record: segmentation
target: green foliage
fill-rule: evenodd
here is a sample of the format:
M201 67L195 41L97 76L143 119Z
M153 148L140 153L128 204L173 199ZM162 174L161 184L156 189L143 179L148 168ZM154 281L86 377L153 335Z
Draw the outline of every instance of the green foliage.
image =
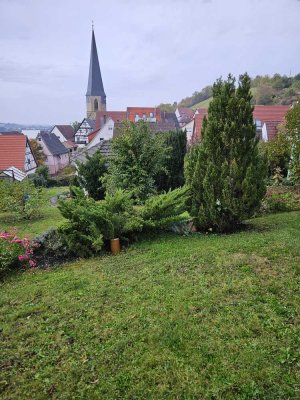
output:
M119 189L112 195L106 194L105 200L97 201L90 198L86 198L80 188L72 187L73 196L72 200L60 201L59 209L67 221L59 230L72 253L83 257L87 257L100 252L106 240L117 238L128 238L137 233L150 228L163 229L169 227L171 223L181 221L187 217L181 215L186 210L187 188L180 188L173 191L152 197L146 201L144 206L134 206L134 204L131 193Z
M198 103L202 102L208 99L212 96L212 86L207 86L204 88L199 92L194 92L192 96L184 98L179 102L178 107L191 107Z
M184 160L186 152L187 147L187 143L186 132L181 130L177 131L172 131L165 133L161 134L163 137L165 142L164 146L169 149L169 153L165 160L164 170L157 176L156 181L157 187L159 191L173 189L184 185Z
M179 222L186 219L186 215L182 214L187 210L188 190L186 187L183 187L152 197L145 201L145 205L140 209L140 214L144 222L144 229L153 228L157 229L161 229L169 227L172 223Z
M299 74L293 77L288 77L285 75L275 74L272 76L257 76L251 80L251 85L254 97L251 102L254 104L291 104L299 101L300 81ZM212 97L212 86L208 86L199 91L194 92L192 96L187 97L183 99L178 103L168 104L161 104L162 110L169 111L175 111L176 107L187 107L195 109L200 107L207 108L208 104Z
M284 126L280 126L278 134L272 140L265 142L260 141L259 146L267 158L268 164L269 175L272 176L276 168L280 168L284 176L286 176L288 169L290 160L291 152L291 146L290 141L286 132Z
M187 181L191 189L191 214L198 229L208 229L218 231L232 230L244 220L252 216L255 211L259 209L260 204L265 192L265 161L258 152L258 139L256 135L256 129L253 123L250 87L250 79L246 73L240 76L238 88L235 88L235 79L230 75L226 81L218 80L213 87L213 99L209 105L208 120L204 122L202 132L202 141L198 146L198 150L193 150L186 165Z
M267 194L264 199L262 203L261 210L259 210L263 213L271 213L289 211L295 211L300 210L300 192L299 187L295 186L294 188L288 189L280 187L269 188Z
M61 201L59 207L62 214L68 221L59 229L70 249L74 254L84 257L90 256L99 252L103 248L104 241L137 231L142 229L142 220L134 213L133 204L130 194L118 189L113 196L106 195L105 200L97 201L93 199L84 197L80 189L73 187L73 199L68 201Z
M174 104L166 103L162 103L157 106L157 109L158 107L161 111L170 112L175 112L175 111L177 107L177 102L172 103Z
M286 119L285 129L287 134L291 149L291 159L289 167L290 168L289 172L290 174L289 178L295 183L300 183L300 103L287 112Z
M123 123L121 130L121 134L113 140L112 147L113 156L110 161L108 173L104 180L105 185L108 193L112 194L118 189L123 189L131 192L136 202L142 202L152 195L156 193L155 178L165 169L164 165L169 149L163 145L163 139L162 135L153 135L150 130L149 126L143 120L136 124L129 122Z
M47 166L46 165L42 165L37 168L35 173L30 175L29 178L30 179L31 179L36 187L47 187L49 182L49 170Z
M107 171L107 161L98 149L93 156L87 156L87 161L84 163L77 163L78 181L81 186L88 192L89 196L96 200L100 200L104 198L105 194L105 189L101 179Z
M38 165L39 166L43 165L47 158L43 151L43 149L40 143L35 139L31 139L30 142L30 146L33 153L36 161Z
M36 188L34 184L30 180L26 178L21 182L11 182L0 180L0 204L1 210L12 213L18 218L27 219L31 219L40 216L40 210L39 208L42 202L42 192L41 188Z
M2 237L2 232L0 232L0 279L2 275L18 265L18 255L21 254L22 246L18 243L14 243L6 237Z

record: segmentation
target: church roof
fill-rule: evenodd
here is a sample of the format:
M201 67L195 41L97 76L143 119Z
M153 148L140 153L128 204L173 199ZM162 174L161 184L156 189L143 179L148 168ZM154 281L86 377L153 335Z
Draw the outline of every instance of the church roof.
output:
M95 38L94 31L93 29L92 34L91 50L90 61L89 74L87 91L86 95L89 96L99 96L106 97L104 90L102 79L99 62L96 43Z

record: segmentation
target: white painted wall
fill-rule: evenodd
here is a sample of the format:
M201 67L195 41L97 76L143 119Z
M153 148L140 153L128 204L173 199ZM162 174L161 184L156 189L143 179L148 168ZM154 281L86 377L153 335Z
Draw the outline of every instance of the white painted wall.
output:
M67 137L66 139L64 136L56 126L54 126L52 130L49 132L55 134L63 144L64 141L67 141Z
M41 138L39 138L38 142L39 142L43 149L44 154L46 155L46 160L44 164L48 166L49 172L52 175L56 174L58 171L64 167L69 164L69 153L67 153L59 155L52 155L49 150L48 148Z
M98 132L91 142L86 146L88 149L96 145L102 141L105 140L109 140L113 138L114 125L114 121L111 119L109 119L105 124Z
M262 127L262 140L266 142L267 140L268 142L268 136L266 123L264 123Z
M188 123L181 128L184 132L185 129L187 133L187 143L190 144L192 139L192 137L194 126L194 119Z

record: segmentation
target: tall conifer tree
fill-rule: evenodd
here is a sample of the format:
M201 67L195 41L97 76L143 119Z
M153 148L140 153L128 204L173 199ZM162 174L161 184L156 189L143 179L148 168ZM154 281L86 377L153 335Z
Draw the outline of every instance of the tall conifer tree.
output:
M212 229L219 232L233 229L244 220L252 216L259 207L265 191L266 162L261 157L258 151L258 140L252 114L253 108L251 104L250 79L248 74L240 75L238 88L235 87L235 80L230 74L226 81L218 80L213 87L213 99L209 105L207 121L204 121L202 132L202 139L197 152L193 151L194 158L188 164L186 180L191 189L191 214L194 218L195 224L198 229Z

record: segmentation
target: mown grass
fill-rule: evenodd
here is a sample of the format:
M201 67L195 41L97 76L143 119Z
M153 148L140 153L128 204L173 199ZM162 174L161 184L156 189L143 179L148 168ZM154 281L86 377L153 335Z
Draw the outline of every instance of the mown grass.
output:
M249 229L239 233L228 235L196 235L181 237L169 234L143 240L118 255L78 261L53 270L37 270L9 277L0 287L1 367L0 388L4 399L271 399L299 399L299 380L297 376L297 364L299 360L299 310L300 234L300 212L292 212L267 216L251 221Z
M16 219L16 216L8 212L0 213L0 231L5 230L16 229L18 237L24 237L33 238L43 233L52 227L54 228L58 226L64 219L61 215L57 207L54 207L50 202L50 198L56 196L60 193L68 191L70 189L67 187L55 187L53 188L44 189L42 205L40 208L40 216L32 220Z

